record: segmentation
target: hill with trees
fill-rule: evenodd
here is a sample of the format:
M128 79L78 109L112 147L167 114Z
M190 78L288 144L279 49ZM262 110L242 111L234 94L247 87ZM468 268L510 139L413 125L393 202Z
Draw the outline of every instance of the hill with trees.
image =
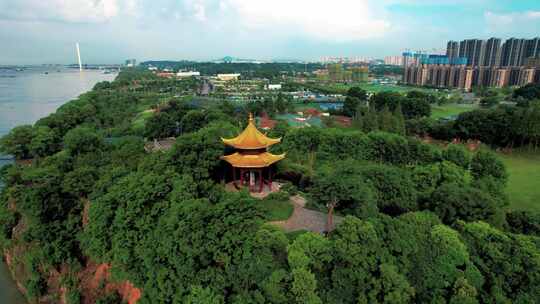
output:
M120 303L125 295L105 283L126 282L141 293L137 303L532 303L540 302L540 216L529 212L508 212L505 191L508 175L502 162L490 151L471 152L456 144L444 149L405 135L411 128L411 121L420 121L430 114L424 100L428 97L411 94L399 97L398 103L387 92L372 99L369 107L362 105L365 98L363 92L351 92L353 107L348 108L360 128L292 128L279 124L269 134L283 136L282 143L271 152L287 152L287 158L278 165L276 178L286 184L280 194L286 197L299 192L306 197L310 208L338 214L345 219L325 236L311 232L289 233L267 223L271 220L259 200L244 192L226 192L222 182L228 180L225 164L219 159L225 148L220 139L234 136L245 124L249 107L234 107L225 102L199 104L190 99L174 98L174 91L191 91L195 80L164 80L140 70L126 69L112 83L99 83L93 89L32 126L18 126L0 141L1 150L16 156L18 161L1 169L1 182L5 184L0 196L0 245L30 302L57 303L63 298L68 303ZM489 114L467 114L446 128L464 131L475 128L468 115L477 115L496 124L500 113L535 112L527 108L489 110ZM176 135L175 143L169 151L151 153L144 150L146 141ZM87 279L95 264L111 266L107 281L90 288ZM142 111L151 115L142 127L133 124ZM535 137L526 137L524 142L535 142ZM426 129L431 133L445 125Z

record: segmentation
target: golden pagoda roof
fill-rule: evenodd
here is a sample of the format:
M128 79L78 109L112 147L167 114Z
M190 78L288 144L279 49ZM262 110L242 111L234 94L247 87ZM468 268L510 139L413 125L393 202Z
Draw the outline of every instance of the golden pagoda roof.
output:
M271 165L276 162L285 158L285 154L277 155L272 154L268 152L265 152L257 154L244 154L236 152L230 155L222 156L220 158L230 163L233 167L242 168L260 168L267 167Z
M240 149L248 150L251 149L259 149L266 148L281 141L281 138L274 139L268 137L256 128L252 114L250 112L249 120L248 124L244 131L235 138L229 139L222 138L222 141L227 145Z

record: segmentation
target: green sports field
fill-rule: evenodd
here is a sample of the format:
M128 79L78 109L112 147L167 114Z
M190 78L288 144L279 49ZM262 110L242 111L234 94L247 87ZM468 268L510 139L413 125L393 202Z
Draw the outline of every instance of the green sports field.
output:
M535 153L527 152L516 152L510 155L500 154L501 159L503 160L507 168L509 175L507 190L510 200L510 208L516 210L530 210L540 212L540 151Z
M344 94L352 87L360 87L368 92L377 93L383 91L391 91L395 92L404 93L414 90L434 94L438 92L437 90L433 89L417 87L387 84L378 84L358 82L351 83L338 83L324 84L320 84L315 87L317 87L333 91L334 92Z

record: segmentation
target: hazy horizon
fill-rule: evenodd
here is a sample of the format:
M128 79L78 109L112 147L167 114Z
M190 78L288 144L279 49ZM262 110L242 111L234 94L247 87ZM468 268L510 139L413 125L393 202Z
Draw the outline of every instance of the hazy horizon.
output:
M0 51L0 65L13 65L51 63L71 64L76 62L75 43L80 42L83 63L108 64L122 63L125 59L134 58L139 62L149 60L184 60L209 61L228 56L264 60L283 58L302 60L316 60L324 56L360 56L381 58L391 55L398 55L405 49L444 49L448 40L497 37L504 39L511 37L528 38L540 35L540 1L453 0L429 1L397 0L316 1L302 0L291 1L227 0L158 0L154 1L132 0L51 0L46 2L38 0L0 0L0 39L4 46Z

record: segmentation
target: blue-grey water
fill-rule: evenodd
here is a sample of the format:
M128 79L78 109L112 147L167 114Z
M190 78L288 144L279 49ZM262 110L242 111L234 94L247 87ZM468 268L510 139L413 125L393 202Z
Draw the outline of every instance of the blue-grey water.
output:
M106 80L111 82L117 74L106 74L98 70L85 70L81 72L76 69L69 69L57 66L27 67L21 71L14 69L4 69L0 67L0 136L7 134L13 127L23 124L32 124L39 119L53 112L60 106L92 88L97 82ZM7 304L21 304L26 302L18 290L2 258L0 265L0 303ZM5 156L0 155L0 167L10 162Z

